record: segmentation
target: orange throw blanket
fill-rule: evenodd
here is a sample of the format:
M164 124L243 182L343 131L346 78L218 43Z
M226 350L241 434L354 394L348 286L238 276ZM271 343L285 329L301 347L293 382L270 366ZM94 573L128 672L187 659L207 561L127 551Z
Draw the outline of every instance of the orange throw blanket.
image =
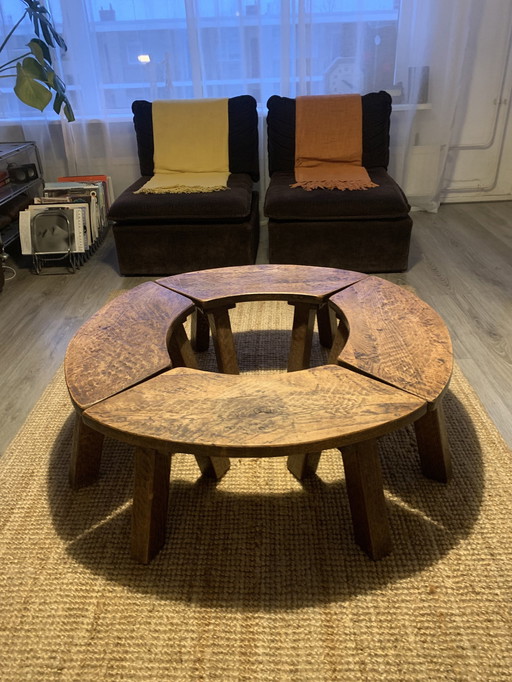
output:
M295 167L295 183L290 187L300 187L308 191L318 188L346 190L363 190L379 186L372 182L366 170L362 165L362 104L360 95L297 96L296 103Z

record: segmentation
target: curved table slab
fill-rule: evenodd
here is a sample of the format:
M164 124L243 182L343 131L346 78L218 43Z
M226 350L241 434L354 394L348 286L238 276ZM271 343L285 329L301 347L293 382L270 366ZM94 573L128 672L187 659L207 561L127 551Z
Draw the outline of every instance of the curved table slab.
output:
M340 329L336 343L345 344L333 360L343 366L363 373L421 397L432 407L443 394L449 383L453 367L452 345L449 333L443 320L431 307L412 293L392 283L377 277L369 277L333 295L329 301L341 318Z
M194 307L189 299L159 286L152 282L147 282L118 296L104 306L80 327L68 346L64 362L65 377L70 396L76 408L80 410L111 396L171 367L171 361L168 345L168 335L193 311Z
M413 395L338 366L329 365L290 373L271 375L235 375L211 373L187 368L176 368L88 408L82 415L88 428L135 445L135 480L132 522L132 556L143 563L149 562L165 542L169 487L169 452L189 452L198 458L209 457L210 466L223 473L229 457L281 456L288 455L290 459L305 456L313 449L342 448L346 484L356 541L374 560L383 557L392 549L376 441L377 437L416 420L427 411L426 402Z
M279 300L321 303L334 293L368 276L366 274L345 270L312 266L261 264L260 265L238 266L184 273L156 280L157 284L170 289L190 298L205 310L218 307L220 302L227 307L231 307L238 302L256 300Z
M284 300L294 306L294 318L288 363L288 371L295 371L307 368L309 363L315 318L317 314L320 339L323 345L330 347L334 336L326 302L332 294L367 277L365 274L351 271L311 266L263 264L237 267L230 267L179 274L157 280L158 284L192 299L198 307L197 317L207 314L207 323L193 325L192 345L197 349L205 350L208 346L208 324L211 328L220 373L239 374L236 349L228 311L239 302L257 300Z
M190 300L148 281L120 295L108 303L82 325L68 345L64 362L65 377L70 397L76 411L69 475L70 485L75 488L90 484L97 479L100 469L103 441L103 435L87 427L81 417L82 411L89 406L101 401L174 366L185 364L196 367L194 355L181 321L195 308Z
M115 438L143 448L224 457L280 456L344 446L381 436L413 421L426 412L425 400L335 365L327 365L297 372L272 375L227 375L185 368L173 369L89 408L84 413L84 420L91 427Z
M341 319L331 354L330 360L423 398L427 402L429 412L414 423L422 471L429 478L445 482L451 477L452 467L442 407L442 398L449 385L453 367L452 345L448 330L443 320L431 307L411 292L378 277L369 277L331 296L330 303Z

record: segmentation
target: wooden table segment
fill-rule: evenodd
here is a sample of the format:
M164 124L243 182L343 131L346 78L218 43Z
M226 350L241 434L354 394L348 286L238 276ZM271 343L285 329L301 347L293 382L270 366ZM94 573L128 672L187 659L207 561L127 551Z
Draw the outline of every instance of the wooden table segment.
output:
M331 353L330 360L350 369L360 372L418 396L427 402L430 413L415 422L415 428L422 469L427 476L442 481L447 481L451 474L451 462L442 409L442 398L449 384L453 368L453 356L450 335L442 319L431 307L412 293L401 287L377 277L370 276L337 293L330 298L330 304L341 320Z
M330 304L343 319L341 334L346 340L338 351L335 359L339 364L374 377L422 397L432 406L442 396L448 385L453 367L452 347L449 333L442 319L430 306L406 289L375 276L369 277L331 296Z
M65 376L72 403L81 410L171 367L171 361L168 346L168 338L194 309L193 303L187 298L158 286L152 282L147 282L119 295L104 306L80 327L68 346L64 362Z
M239 372L229 315L229 309L244 301L263 300L283 300L294 306L294 318L288 362L288 371L295 371L309 367L315 317L318 312L318 323L321 342L330 347L332 341L330 320L325 318L326 303L332 294L367 277L364 273L312 266L263 264L250 266L231 267L178 274L156 280L157 284L170 289L193 300L200 311L207 316L215 348L219 371L235 374ZM204 324L197 326L197 317L193 331L192 345L197 348L207 349L207 328Z
M76 412L69 476L71 485L76 488L92 483L98 477L103 441L101 434L87 427L80 416L84 409L174 366L186 365L195 366L196 361L183 326L183 321L194 309L193 303L185 297L148 282L117 296L80 327L68 346L64 363L65 377L70 397Z
M259 374L241 376L209 372L181 367L173 369L84 410L83 417L86 424L107 435L135 446L151 448L163 452L180 452L221 457L274 457L339 447L378 437L413 421L426 412L426 401L408 393L335 365L327 365L291 373Z
M186 273L139 285L107 304L82 327L71 342L65 360L66 382L77 413L70 468L70 482L75 488L95 480L99 470L104 435L135 445L135 480L132 531L132 556L146 564L165 543L171 457L175 451L193 454L202 473L218 479L229 470L229 457L288 456L288 468L299 480L316 471L321 451L333 447L341 450L356 542L375 560L384 556L392 549L376 441L381 435L414 422L423 474L443 482L450 476L450 458L442 411L442 398L449 382L452 366L451 342L444 323L430 307L409 292L377 277L338 269L285 265L256 265ZM239 302L254 300L284 300L295 307L287 373L240 376L229 312ZM194 352L207 349L210 329L221 374L198 371ZM315 316L321 344L332 347L329 365L309 369ZM182 322L192 314L191 341L187 338Z
M306 300L314 300L321 303L334 293L367 277L364 273L312 266L262 264L259 265L238 266L184 273L158 279L156 283L190 298L204 310L217 306L220 301L228 307L242 301L261 300L281 300L302 302Z
M425 400L335 365L328 365L291 373L239 376L206 372L185 368L176 368L88 408L83 415L84 422L92 429L135 446L137 454L137 475L144 480L136 485L134 493L136 540L132 541L132 552L139 561L148 562L160 549L165 539L165 524L162 518L162 507L167 505L168 486L155 478L155 472L167 470L170 452L184 452L221 462L230 457L295 457L310 451L337 448L341 449L346 473L346 485L353 517L356 540L373 559L380 558L390 551L390 539L375 439L415 420L427 411Z

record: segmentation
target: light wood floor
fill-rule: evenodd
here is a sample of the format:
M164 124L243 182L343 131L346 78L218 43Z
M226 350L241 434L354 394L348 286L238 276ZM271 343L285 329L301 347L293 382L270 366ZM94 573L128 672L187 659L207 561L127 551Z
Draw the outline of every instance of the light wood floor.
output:
M409 270L405 273L384 275L388 280L412 285L420 296L436 309L446 321L452 335L456 359L508 443L512 444L512 202L443 205L438 214L415 213ZM80 325L103 304L112 290L130 288L151 278L143 277L121 277L118 273L113 239L110 232L99 250L76 274L32 275L26 262L13 251L7 265L15 269L17 275L6 283L0 297L1 324L0 347L1 366L0 389L0 454L4 451L61 363L69 340ZM263 238L257 262L266 262L266 244Z

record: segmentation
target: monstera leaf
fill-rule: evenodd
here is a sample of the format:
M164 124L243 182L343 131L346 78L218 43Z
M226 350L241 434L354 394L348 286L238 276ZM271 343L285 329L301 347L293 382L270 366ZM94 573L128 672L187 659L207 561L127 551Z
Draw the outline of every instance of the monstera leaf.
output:
M54 28L48 11L36 0L19 0L26 6L22 16L7 36L0 47L1 52L16 29L26 16L30 17L36 36L27 45L29 51L17 59L12 60L0 66L0 77L16 77L14 89L16 96L27 105L42 111L46 108L54 95L53 109L58 115L62 109L68 121L76 120L70 103L65 93L66 89L65 83L56 73L53 68L50 48L59 48L65 51L67 47L65 41Z
M63 38L57 32L53 26L48 11L36 0L21 0L26 6L25 14L28 14L33 24L36 35L40 38L42 32L42 37L45 43L52 47L58 46L66 51L67 47Z
M46 80L45 71L38 62L31 58L26 58L21 62L16 63L17 76L14 91L18 98L27 105L43 111L52 99L52 94L50 89L43 84Z

